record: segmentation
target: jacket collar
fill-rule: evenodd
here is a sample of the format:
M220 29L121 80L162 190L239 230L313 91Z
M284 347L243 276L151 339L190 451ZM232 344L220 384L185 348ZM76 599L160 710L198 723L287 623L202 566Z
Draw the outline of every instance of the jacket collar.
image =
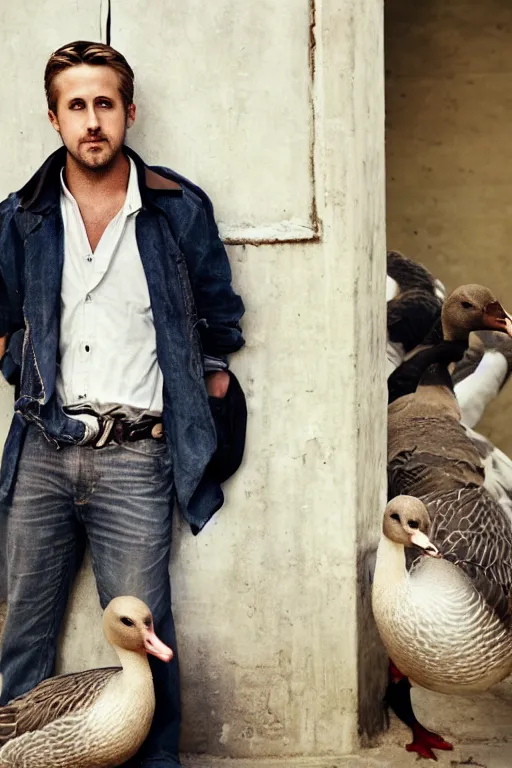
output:
M40 168L32 177L18 192L21 208L32 213L46 213L60 202L60 172L65 163L67 151L65 147L61 147L49 156ZM182 188L179 183L156 171L146 166L140 156L125 145L124 150L126 154L134 160L137 170L142 202L152 202L153 195L160 193L182 194Z

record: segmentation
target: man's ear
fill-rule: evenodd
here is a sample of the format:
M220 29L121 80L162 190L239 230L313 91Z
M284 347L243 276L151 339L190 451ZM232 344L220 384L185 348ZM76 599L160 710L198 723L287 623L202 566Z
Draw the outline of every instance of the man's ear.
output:
M136 105L132 103L128 106L127 113L127 128L129 128L134 124L136 116Z
M60 132L60 128L57 116L56 115L50 108L48 111L48 116L49 120L54 128L59 134Z

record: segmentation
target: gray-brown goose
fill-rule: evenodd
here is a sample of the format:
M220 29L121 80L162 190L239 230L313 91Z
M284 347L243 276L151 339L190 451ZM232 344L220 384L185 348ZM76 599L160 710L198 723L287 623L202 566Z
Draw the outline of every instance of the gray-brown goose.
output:
M417 498L425 504L432 522L430 539L443 555L443 568L454 575L454 580L466 584L465 601L455 594L455 588L447 586L454 596L452 601L445 601L444 622L435 636L426 623L416 626L418 638L439 662L430 667L424 662L421 676L401 658L390 657L405 679L410 675L421 684L434 690L457 693L483 690L512 672L511 596L512 592L512 520L484 487L485 475L480 455L460 420L460 411L450 383L443 385L442 371L427 372L415 393L397 400L388 407L388 461L389 499L403 494ZM424 730L415 719L404 689L399 707L405 708L416 738L410 748L433 758L432 747L445 743L436 735ZM463 614L468 622L466 644L455 640L453 630Z
M431 527L426 505L418 498L400 495L391 500L385 510L381 540L378 547L372 597L373 611L381 637L393 663L387 695L388 701L399 717L411 727L415 739L406 748L428 758L436 758L432 748L450 749L451 745L419 724L414 715L410 699L410 681L436 691L461 694L484 690L507 675L512 669L512 636L507 608L502 621L496 621L495 606L500 602L502 589L496 594L483 596L481 584L468 577L463 564L448 559L457 549L457 543L451 540L450 515L443 520L444 532L439 525L436 533ZM426 554L438 557L438 550L433 540L441 534L447 555L440 560L421 556L408 571L404 547L417 546ZM504 563L507 557L503 549L508 545L506 540L502 545L501 558L493 572L493 580L511 580ZM473 554L482 559L477 545Z
M386 292L387 302L387 377L424 341L440 317L442 304L446 296L445 286L421 264L396 251L388 251ZM476 426L489 402L494 399L503 387L512 372L512 340L503 334L485 330L471 333L468 347L462 359L453 366L451 371L455 394L461 407L463 423L472 428Z
M498 331L512 336L512 321L489 288L476 284L469 284L456 288L443 302L440 316L422 342L407 355L401 365L388 376L388 403L392 402L399 397L414 392L420 377L429 364L442 361L447 364L461 359L467 349L471 332L488 329Z
M392 307L388 303L388 323L391 317L398 340L402 328L406 328L408 336L416 341L416 347L407 353L405 363L403 343L398 345L402 352L398 355L394 346L389 340L390 329L388 325L388 370L397 372L388 379L389 397L391 401L414 390L427 364L445 357L445 363L464 355L452 372L455 394L461 410L461 419L466 433L479 453L485 476L485 486L508 515L512 515L512 461L488 440L471 428L480 417L487 404L497 394L512 363L512 340L507 333L507 314L488 289L470 285L470 294L476 289L479 295L480 311L463 319L464 332L461 338L444 340L440 302L436 320L423 342L419 345L419 337L432 318L430 309L421 301L409 307L398 300ZM426 292L432 301L435 280L424 267L391 251L388 255L388 282L391 281L392 294L397 291L395 280L391 278L390 273L401 279L399 296L414 296L414 291ZM503 330L474 331L474 327L486 325L481 297L485 297L505 321ZM464 286L450 295L448 305L448 313L453 312L454 298L468 300ZM455 323L461 323L460 312L455 317ZM491 315L491 325L497 319ZM470 347L466 349L468 335Z

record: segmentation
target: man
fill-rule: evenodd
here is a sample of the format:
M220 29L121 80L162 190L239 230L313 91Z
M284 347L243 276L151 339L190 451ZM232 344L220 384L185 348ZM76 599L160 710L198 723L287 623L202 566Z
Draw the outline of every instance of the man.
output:
M239 325L244 305L232 289L230 267L214 221L210 201L199 188L165 168L150 168L124 143L126 131L134 122L133 73L124 57L108 45L79 41L62 47L51 56L44 73L50 120L65 145L50 157L28 183L0 205L0 329L3 373L16 387L15 413L3 454L0 482L0 501L8 502L8 609L0 666L4 678L0 704L27 691L54 671L57 636L80 555L81 530L86 532L102 607L115 595L130 594L145 600L154 614L156 631L165 643L176 649L168 573L173 499L196 534L224 502L214 461L217 443L212 411L238 383L227 370L226 356L244 344ZM177 660L168 664L152 659L157 705L151 732L135 764L163 768L177 767L180 707Z

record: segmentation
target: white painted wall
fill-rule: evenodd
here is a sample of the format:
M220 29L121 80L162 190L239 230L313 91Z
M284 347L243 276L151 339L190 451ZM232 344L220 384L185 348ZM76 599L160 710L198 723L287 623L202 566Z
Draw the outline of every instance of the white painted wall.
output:
M384 502L385 397L384 184L382 0L289 0L190 0L186 2L113 0L112 44L123 51L136 69L139 116L128 142L150 161L167 164L203 185L212 197L229 247L236 286L245 297L247 348L232 360L248 396L249 424L246 458L236 477L226 485L227 504L196 539L177 521L174 542L172 580L181 651L185 721L183 747L192 753L259 759L290 755L319 756L351 752L359 742L358 727L371 733L381 724L379 698L384 680L381 654L369 612L369 572ZM47 54L58 45L77 37L98 39L99 0L19 2L0 10L1 41L19 28L22 46L0 47L0 59L10 66L7 82L13 113L0 146L1 192L19 186L55 145L52 129L45 124L42 73ZM100 617L89 569L79 579L63 639L61 669L72 670L112 661L101 636ZM8 411L10 394L1 392L1 409Z

